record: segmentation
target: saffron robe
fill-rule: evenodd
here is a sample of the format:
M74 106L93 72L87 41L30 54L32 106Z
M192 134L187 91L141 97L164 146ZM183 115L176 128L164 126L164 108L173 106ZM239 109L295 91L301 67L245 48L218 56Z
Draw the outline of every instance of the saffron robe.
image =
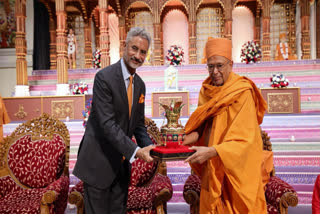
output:
M199 97L199 106L190 117L185 127L187 134L196 131L200 132L200 138L195 144L195 146L202 146L215 147L218 156L212 158L202 164L190 164L194 172L200 176L201 180L200 207L200 214L206 214L210 213L229 214L233 213L240 214L258 214L267 213L261 170L263 156L262 152L263 148L259 125L262 121L267 106L259 90L251 80L231 72L227 80L223 86L218 87L212 86L210 76L203 83Z
M285 60L281 52L281 49L280 44L277 44L276 48L277 56L275 56L275 61L278 61ZM297 60L297 57L296 56L292 54L291 48L289 47L289 43L287 43L288 47L288 59L286 60ZM284 54L286 54L287 53L285 43L282 43L282 49Z
M9 123L10 121L9 117L8 115L3 101L1 95L0 96L0 142L4 141L3 140L3 125Z

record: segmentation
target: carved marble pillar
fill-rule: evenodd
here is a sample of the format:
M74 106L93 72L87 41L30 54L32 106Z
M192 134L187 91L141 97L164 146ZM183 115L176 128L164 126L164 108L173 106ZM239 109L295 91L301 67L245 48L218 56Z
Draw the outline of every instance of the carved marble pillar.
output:
M316 50L317 55L316 53L316 55L319 60L320 56L320 1L317 1L316 10L316 48L317 46Z
M153 24L154 26L154 65L161 65L161 51L162 53L161 44L161 24L159 23L155 23Z
M120 50L120 59L123 55L124 49L126 37L125 21L125 17L121 16L119 18L119 35L120 47L119 52Z
M49 43L50 49L50 69L56 69L57 65L57 54L56 49L57 51L56 42L56 29L55 20L51 19L50 20L49 26L50 38L50 45Z
M16 78L15 96L30 96L28 82L27 67L26 52L27 48L26 37L25 23L26 17L26 1L24 0L16 0L15 5L16 28L16 37L15 41L16 55Z
M262 38L263 36L262 47L262 61L270 61L271 59L271 53L270 36L270 17L263 17L263 21L262 25L263 29Z
M100 22L99 20L100 26L100 39L101 59L101 67L103 68L109 65L110 65L109 46L109 42L108 23L108 13L107 9L108 1L106 0L99 0L99 12Z
M260 45L260 28L261 30L260 25L260 16L258 16L255 18L254 33L254 41L258 44Z
M311 56L310 51L311 51L310 44L311 44L310 37L310 21L309 23L310 17L310 5L309 0L302 0L300 1L301 7L301 36L302 34L301 41L302 59L310 59Z
M67 48L66 23L67 16L65 10L65 1L63 0L56 0L55 3L56 8L57 24L57 30L56 28L57 35L56 39L57 53L57 70L58 80L56 92L57 95L65 95L69 94L68 75L68 69Z
M233 6L231 2L233 1L224 1L224 12L225 16L224 23L224 37L228 39L232 40L232 14Z
M232 19L225 19L224 35L225 37L226 38L231 40L232 38Z
M189 28L188 26L189 32L189 64L196 64L197 62L197 58L196 39L196 13L195 0L189 0L191 6L189 10Z
M266 0L263 2L262 21L262 46L261 44L262 50L262 61L270 61L271 59L271 53L270 34L270 21L271 19L270 14L271 4L271 0Z
M99 26L96 26L95 24L95 32L94 30L95 34L95 41L96 49L100 49L100 33Z
M85 45L85 68L91 68L92 66L92 47L91 42L92 44L91 33L91 21L93 20L89 19L91 20L87 23L85 23L84 35Z
M189 25L189 64L196 64L197 62L196 44L196 22L190 22Z

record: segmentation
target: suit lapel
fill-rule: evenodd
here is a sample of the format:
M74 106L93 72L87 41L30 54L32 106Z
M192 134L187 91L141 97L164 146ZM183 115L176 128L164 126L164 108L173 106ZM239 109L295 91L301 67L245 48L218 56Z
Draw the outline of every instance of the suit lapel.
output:
M118 83L120 96L123 98L123 103L124 101L125 106L128 106L128 100L126 88L123 75L122 72L120 60L117 63L117 71L118 69L117 76L117 81ZM127 108L128 110L128 107Z

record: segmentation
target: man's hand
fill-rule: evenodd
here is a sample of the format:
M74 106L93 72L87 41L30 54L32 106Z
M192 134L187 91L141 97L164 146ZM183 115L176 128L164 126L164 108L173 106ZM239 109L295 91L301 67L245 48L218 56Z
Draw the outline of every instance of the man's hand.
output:
M189 134L185 136L183 143L183 145L187 145L192 144L198 141L199 136L198 132L194 131L195 132L192 132Z
M149 146L139 149L138 150L136 153L136 157L141 159L147 162L149 162L153 161L153 159L150 155L150 150L151 150L157 146L153 145L149 145Z
M213 157L217 156L217 153L215 148L213 147L195 146L190 147L191 150L195 150L196 152L185 160L185 162L194 163L196 163L201 164L210 159Z

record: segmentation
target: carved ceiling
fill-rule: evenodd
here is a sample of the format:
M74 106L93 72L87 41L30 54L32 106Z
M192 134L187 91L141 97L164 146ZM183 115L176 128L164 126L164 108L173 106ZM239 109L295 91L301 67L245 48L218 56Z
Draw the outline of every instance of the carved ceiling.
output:
M149 10L150 12L154 13L155 8L158 8L158 12L154 14L159 14L162 19L165 14L172 9L179 9L183 11L187 15L185 16L190 16L190 5L192 1L196 6L195 12L201 7L212 6L221 6L223 9L224 7L223 3L229 0L161 0L156 1L148 0L104 0L108 1L109 11L117 13L118 16L125 16L128 11L132 11L141 9L145 10ZM81 15L86 23L92 18L97 26L99 19L99 0L65 0L65 9L67 13L67 16L77 16ZM259 16L261 12L262 4L265 0L230 0L235 6L241 5L249 8L253 12L254 16L258 15ZM45 5L48 10L50 18L55 20L56 18L55 2L63 0L38 0ZM272 2L278 3L287 2L294 2L297 0L273 0Z

